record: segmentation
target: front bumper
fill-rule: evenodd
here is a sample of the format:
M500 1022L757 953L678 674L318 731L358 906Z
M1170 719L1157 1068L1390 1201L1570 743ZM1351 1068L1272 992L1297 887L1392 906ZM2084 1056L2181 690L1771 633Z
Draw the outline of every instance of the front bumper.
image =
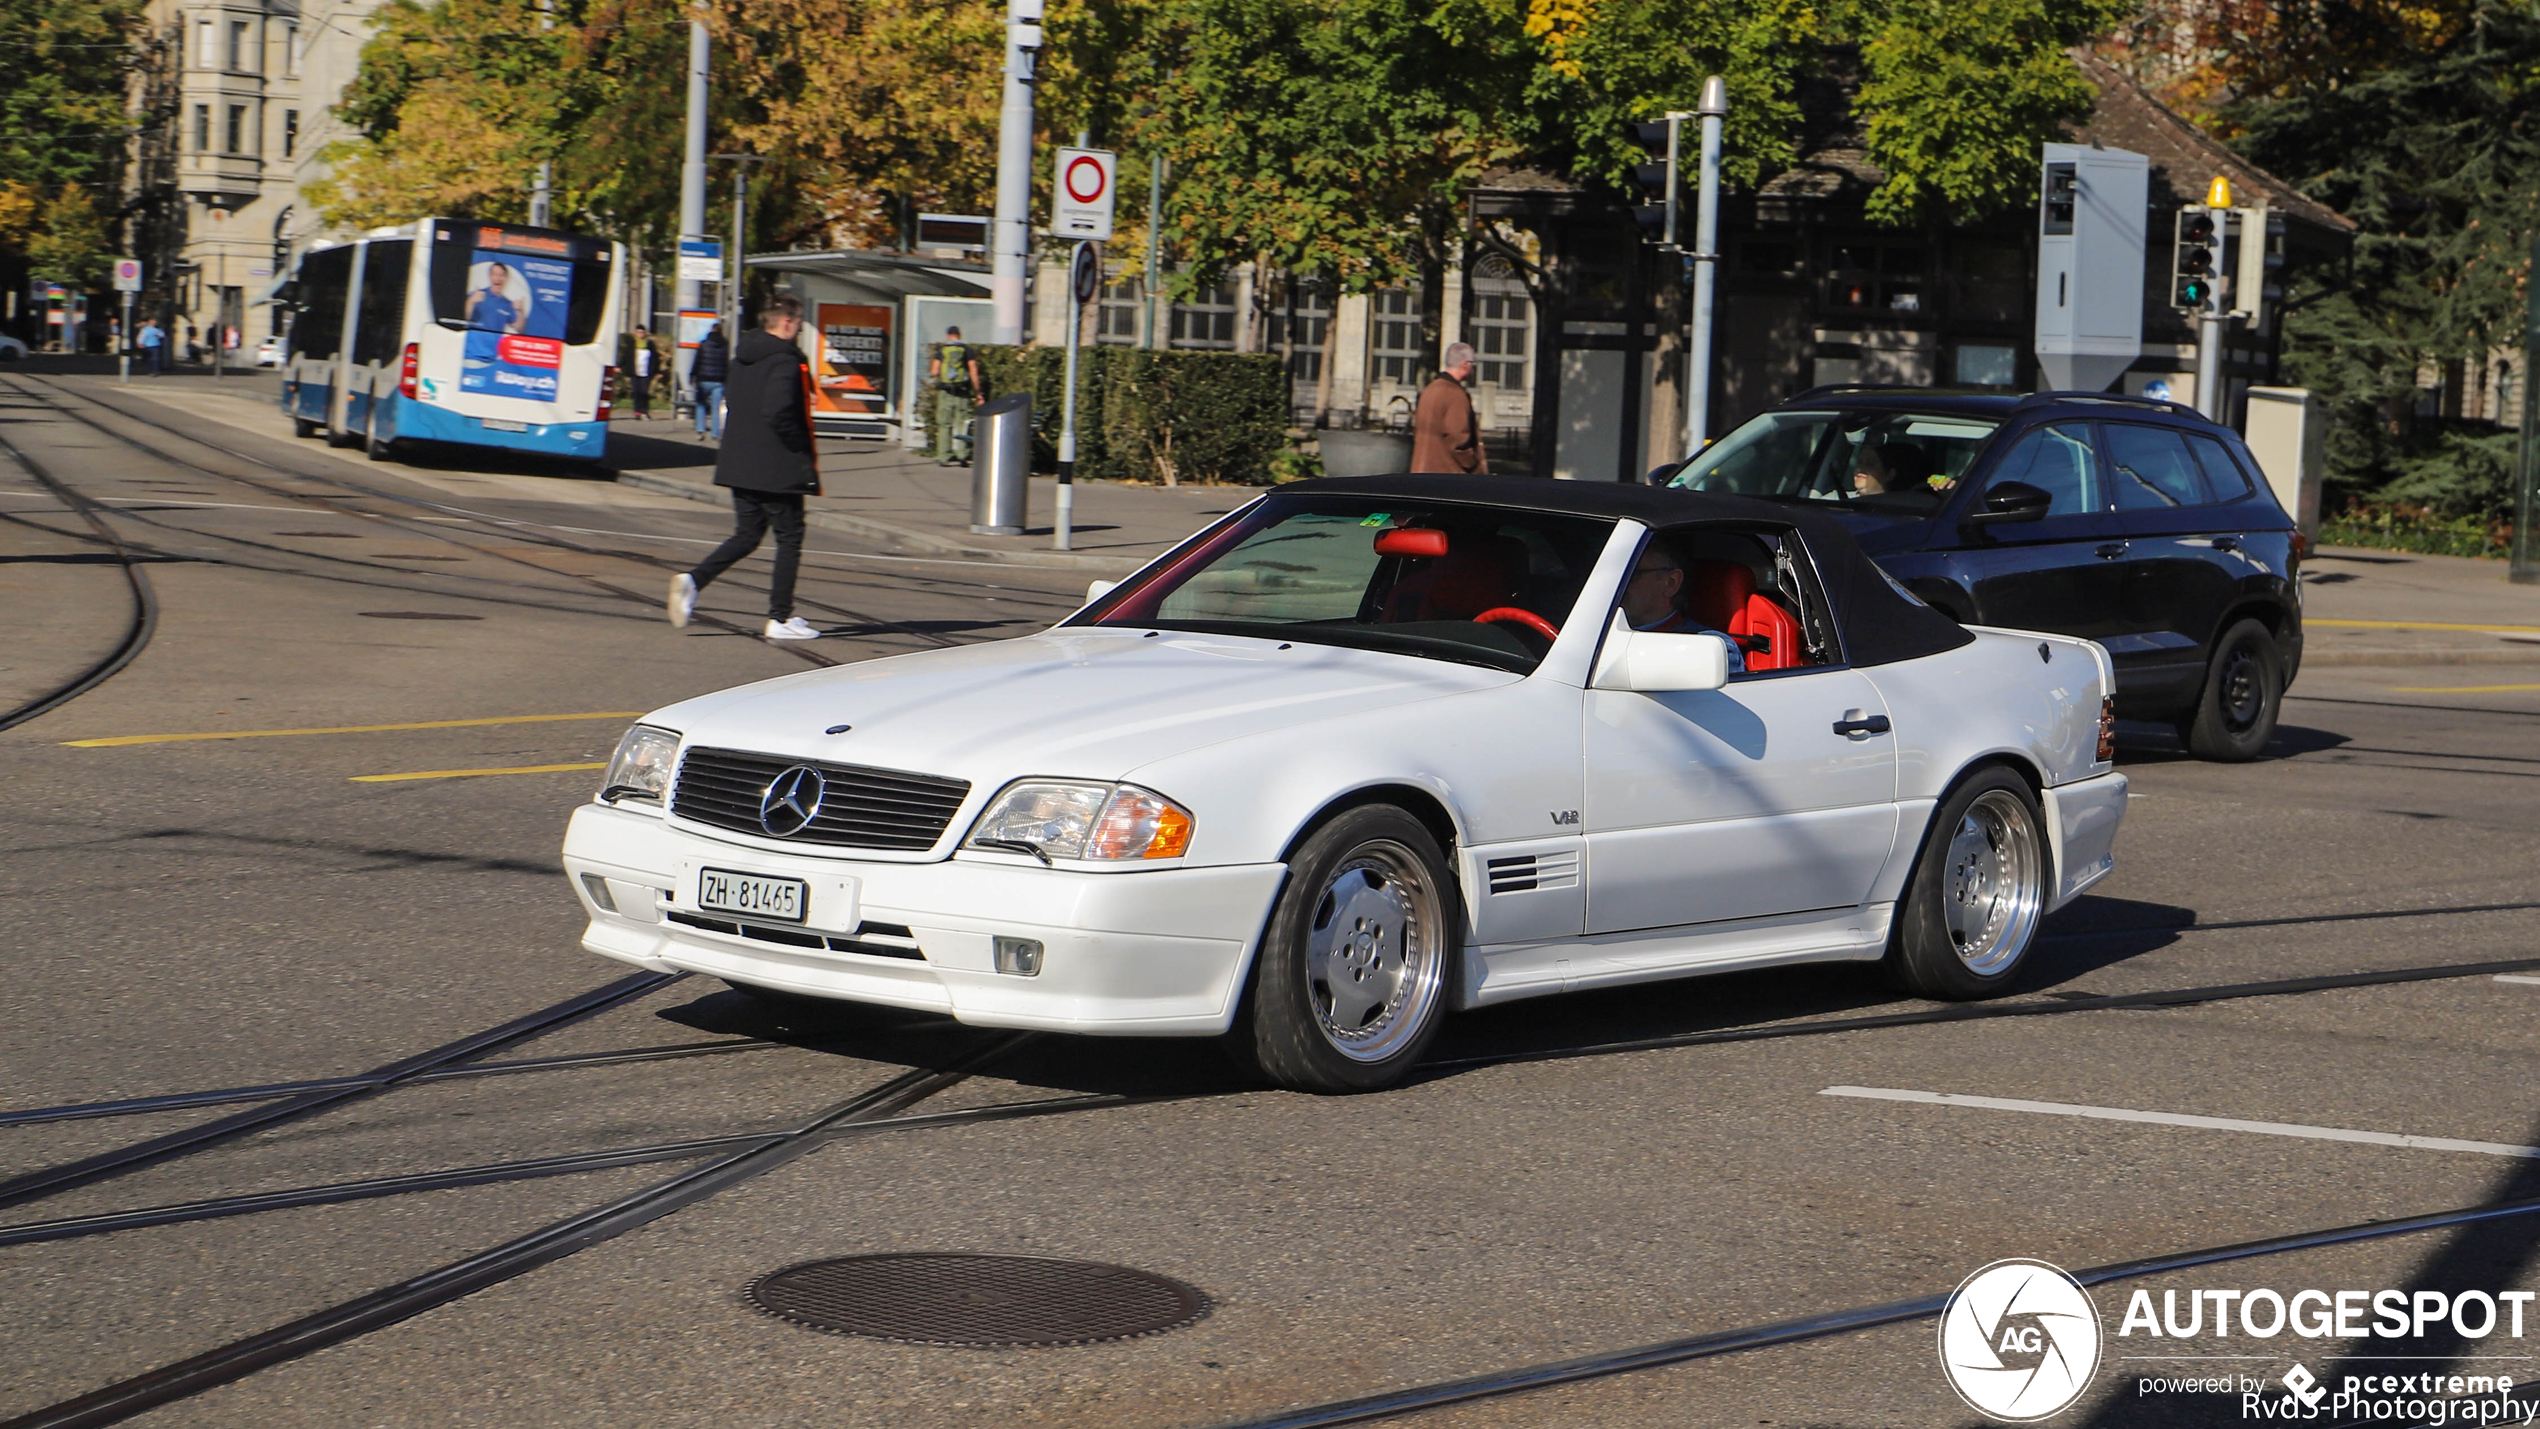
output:
M1115 1035L1216 1035L1229 1027L1260 931L1287 872L1283 864L1092 873L973 858L925 863L890 863L767 851L679 829L652 813L591 803L576 810L566 833L563 863L590 920L582 945L592 952L649 969L691 971L789 992L948 1013L965 1024ZM705 866L805 879L811 886L809 924L783 942L691 926L676 919L696 915L696 869ZM1038 975L998 974L992 940L999 936L1037 939L1046 949ZM877 924L906 926L918 956L840 950L836 945ZM612 912L595 897L595 879L615 906Z

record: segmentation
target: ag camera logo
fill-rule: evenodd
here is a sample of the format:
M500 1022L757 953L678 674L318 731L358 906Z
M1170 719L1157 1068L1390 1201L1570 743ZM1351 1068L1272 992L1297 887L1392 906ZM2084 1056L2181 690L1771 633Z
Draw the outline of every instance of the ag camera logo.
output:
M2094 1305L2079 1282L2058 1267L2037 1260L2007 1259L1983 1267L1963 1281L1947 1302L1940 1325L1939 1354L1945 1374L1962 1400L1982 1415L2004 1422L2028 1423L2050 1418L2072 1405L2088 1386L2101 1360L2103 1328Z

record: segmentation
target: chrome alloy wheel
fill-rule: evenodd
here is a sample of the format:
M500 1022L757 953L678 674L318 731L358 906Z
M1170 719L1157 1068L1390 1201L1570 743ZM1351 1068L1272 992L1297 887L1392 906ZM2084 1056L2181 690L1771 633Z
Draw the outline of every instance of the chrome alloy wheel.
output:
M1440 899L1420 859L1409 849L1385 839L1360 845L1335 871L1318 899L1306 940L1307 992L1320 1033L1333 1049L1358 1062L1380 1062L1421 1032L1442 995L1443 928Z
M1942 902L1946 928L1960 960L1977 976L1993 976L2017 961L2024 952L2042 916L2045 859L2037 823L2029 808L2010 792L1998 788L1985 791L1968 808L1950 842L1943 874Z

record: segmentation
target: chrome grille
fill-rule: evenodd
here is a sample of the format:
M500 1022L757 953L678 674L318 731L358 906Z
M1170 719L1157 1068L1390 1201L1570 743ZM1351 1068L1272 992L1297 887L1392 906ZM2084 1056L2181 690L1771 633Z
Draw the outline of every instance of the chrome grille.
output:
M673 792L672 811L682 819L763 837L771 836L759 817L761 799L774 778L798 764L818 771L827 787L816 817L787 841L884 850L925 850L936 844L969 791L969 781L713 748L693 748L684 755Z

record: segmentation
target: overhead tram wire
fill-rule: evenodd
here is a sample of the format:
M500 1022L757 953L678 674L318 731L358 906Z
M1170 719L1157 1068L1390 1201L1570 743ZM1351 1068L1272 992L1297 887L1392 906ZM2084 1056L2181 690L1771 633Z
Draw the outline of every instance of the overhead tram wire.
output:
M132 551L98 513L96 504L64 483L6 439L0 437L0 450L39 484L77 514L116 555L132 598L132 613L118 642L107 654L65 684L0 715L0 731L40 717L104 683L132 663L149 643L157 625L158 607L154 589Z

